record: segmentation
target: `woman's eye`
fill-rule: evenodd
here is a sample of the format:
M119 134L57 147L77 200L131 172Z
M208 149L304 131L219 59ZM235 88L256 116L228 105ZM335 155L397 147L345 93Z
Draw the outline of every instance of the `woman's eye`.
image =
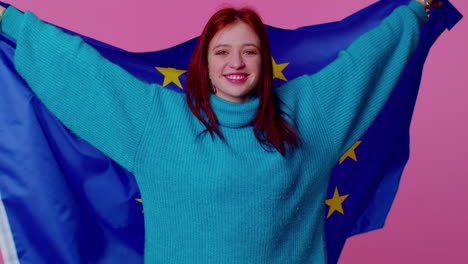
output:
M216 50L215 55L222 55L227 54L227 51L223 50L219 50L221 51L217 51Z
M258 54L257 53L257 52L253 50L247 50L246 49L245 54L252 55Z

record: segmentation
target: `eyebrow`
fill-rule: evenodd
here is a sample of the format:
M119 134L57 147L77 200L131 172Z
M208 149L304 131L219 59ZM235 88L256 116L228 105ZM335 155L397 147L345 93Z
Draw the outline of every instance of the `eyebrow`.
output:
M214 50L221 47L229 47L232 45L226 44L219 44L215 46L211 49ZM260 48L255 44L253 43L247 43L242 45L243 47L248 46L253 46L258 49Z

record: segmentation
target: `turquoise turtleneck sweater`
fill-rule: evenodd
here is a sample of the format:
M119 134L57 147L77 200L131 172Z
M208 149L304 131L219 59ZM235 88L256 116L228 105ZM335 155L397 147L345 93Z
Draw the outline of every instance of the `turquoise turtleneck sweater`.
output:
M237 104L212 96L211 102L218 119L225 141L207 134L197 137L205 128L189 111L183 95L161 87L157 84L148 84L140 81L116 65L109 62L79 38L64 33L59 29L42 22L29 12L22 13L12 7L8 8L1 25L3 31L17 40L15 64L18 71L45 104L67 127L105 153L134 174L142 194L145 218L145 263L282 263L326 263L324 233L325 197L330 174L339 157L362 136L379 112L389 96L418 41L420 25L426 20L423 6L412 0L409 5L399 7L377 27L360 37L333 62L315 75L303 76L289 82L277 89L278 96L289 107L284 110L291 115L303 140L301 147L283 156L276 152L266 151L256 139L251 123L260 100L253 98L247 104Z

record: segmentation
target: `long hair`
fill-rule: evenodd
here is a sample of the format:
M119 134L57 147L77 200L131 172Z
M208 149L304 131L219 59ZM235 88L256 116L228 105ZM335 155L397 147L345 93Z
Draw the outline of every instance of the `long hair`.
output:
M209 77L208 62L208 47L211 40L215 34L224 28L237 22L244 22L256 33L260 41L261 68L260 79L257 86L254 91L260 99L259 106L253 121L254 133L257 139L268 149L275 149L284 155L286 151L286 145L293 149L300 144L301 138L291 124L281 115L285 114L280 108L281 101L275 95L273 89L273 72L271 51L266 29L261 19L256 12L248 8L237 9L231 8L224 8L215 13L210 19L206 25L200 37L196 46L190 62L186 83L186 100L191 111L204 125L211 136L217 135L224 140L224 138L218 126L217 117L211 106L210 99L211 85ZM203 117L201 111L205 112L207 120Z

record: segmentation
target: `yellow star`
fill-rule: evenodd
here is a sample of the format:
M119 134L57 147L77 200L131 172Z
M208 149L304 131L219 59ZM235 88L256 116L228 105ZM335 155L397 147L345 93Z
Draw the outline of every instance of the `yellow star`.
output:
M355 151L355 149L363 142L361 141L357 141L344 155L340 158L339 163L340 164L347 158L349 157L350 158L357 162L357 157Z
M137 201L141 203L142 203L142 199L137 199L139 198L135 199ZM144 210L142 210L142 213L144 213Z
M179 79L179 76L188 71L184 70L180 70L175 68L169 68L171 67L166 68L160 67L155 67L158 71L164 75L164 81L163 85L164 87L168 85L168 84L172 82L178 86L179 88L183 89L181 83Z
M344 201L349 195L349 194L341 196L339 194L338 189L336 186L334 193L333 198L326 200L326 204L330 206L327 217L328 218L336 211L337 211L344 215L344 211L342 205L342 204Z
M273 57L272 56L272 60L273 68L274 78L277 78L286 81L288 81L282 72L289 64L290 63L287 63L277 64Z

